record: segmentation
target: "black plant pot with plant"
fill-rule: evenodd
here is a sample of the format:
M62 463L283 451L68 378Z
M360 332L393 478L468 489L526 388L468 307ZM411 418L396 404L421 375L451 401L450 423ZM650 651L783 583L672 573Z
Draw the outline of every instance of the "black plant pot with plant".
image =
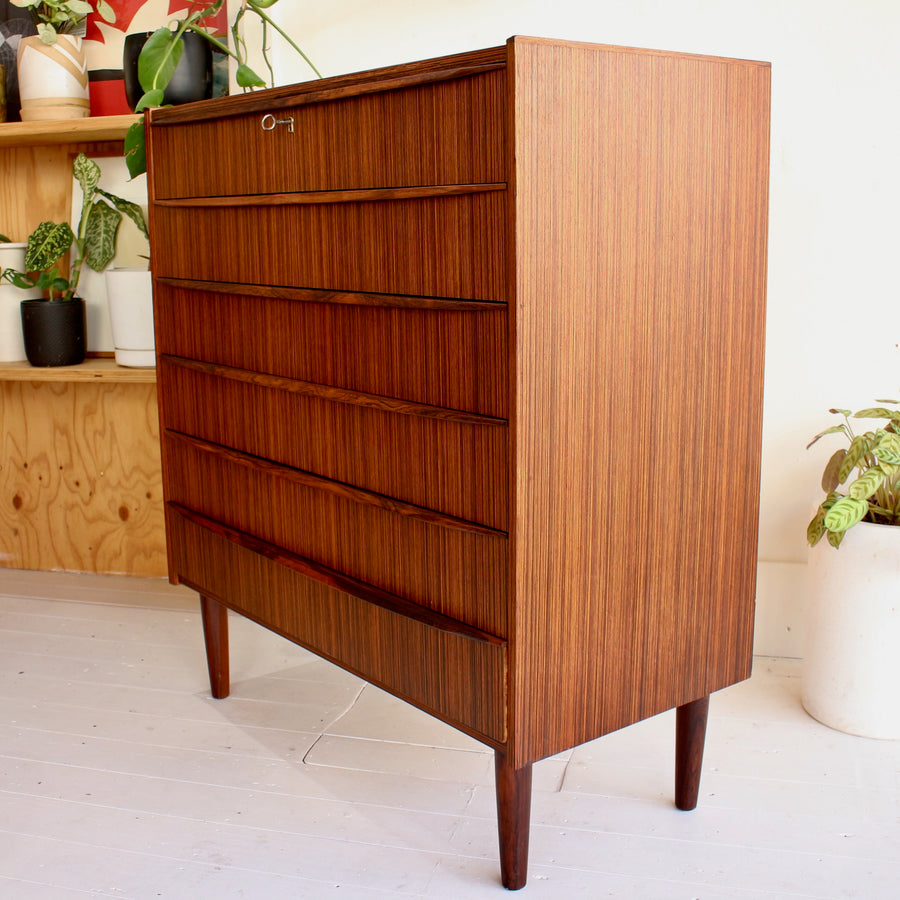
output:
M25 352L28 362L33 366L45 367L78 365L84 361L86 350L86 322L85 303L80 297L71 300L50 302L40 299L21 300L21 312Z
M67 222L42 221L29 236L24 259L24 272L9 268L0 271L0 278L21 289L39 289L47 299L29 299L21 302L23 333L27 360L34 366L76 365L84 360L86 348L85 303L75 295L84 263L97 272L104 271L115 254L116 237L123 215L127 215L146 237L147 227L140 206L99 188L100 167L80 152L73 163L73 174L82 190L82 206L76 233ZM67 277L61 269L60 263L73 247L71 264Z
M176 105L212 98L213 89L213 63L212 46L207 40L193 32L185 32L179 39L183 48L170 80L165 88L161 103ZM127 35L124 43L123 64L126 98L130 108L134 110L144 93L139 79L138 68L139 57L152 32L141 32Z

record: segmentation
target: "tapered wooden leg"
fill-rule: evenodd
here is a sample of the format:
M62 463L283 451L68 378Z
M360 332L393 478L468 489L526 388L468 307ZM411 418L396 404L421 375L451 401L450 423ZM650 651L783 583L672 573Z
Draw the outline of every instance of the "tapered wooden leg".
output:
M230 685L227 608L213 599L201 596L201 611L212 697L222 699L229 695Z
M675 800L676 806L682 810L693 810L697 804L708 713L709 695L676 708L676 755Z
M496 788L502 886L510 890L517 890L524 887L527 879L528 848L529 838L532 777L532 767L530 763L520 768L511 767L505 754L495 750Z

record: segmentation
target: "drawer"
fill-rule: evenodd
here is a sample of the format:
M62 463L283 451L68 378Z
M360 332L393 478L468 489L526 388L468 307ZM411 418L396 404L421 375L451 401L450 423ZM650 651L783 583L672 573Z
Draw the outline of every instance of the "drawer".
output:
M276 198L235 198L227 203L207 205L154 205L153 267L156 276L206 281L496 301L507 300L506 190L482 190L468 193L407 196L403 199L352 199L358 195L328 195L328 203L315 194L287 195Z
M338 391L339 400L317 394L323 387L281 378L270 378L260 385L260 374L211 366L215 374L204 371L201 364L161 356L158 377L160 399L167 428L468 521L505 531L507 526L508 428L503 420L454 421L417 413L434 411L404 403L395 405L414 414L360 404L389 400Z
M478 736L502 743L506 738L506 643L479 639L376 605L309 577L291 567L292 558L275 547L247 547L170 508L166 511L172 576L199 591L448 722Z
M507 539L504 535L455 523L387 498L166 431L163 436L163 469L166 500L183 506L360 581L502 638L507 636Z
M242 152L232 160L226 153L209 167L163 166L153 171L156 199L205 196L331 190L504 181L504 128L505 70L500 69L466 77L320 102L304 102L302 96L280 108L169 127L155 124L151 127L152 154L173 160L206 158L213 147L240 147ZM273 120L293 120L293 127L280 125L264 130ZM319 95L312 91L307 99L314 100Z
M430 309L425 299L286 290L283 297L265 295L269 289L252 286L221 286L230 293L219 292L214 284L191 288L157 281L154 298L157 320L157 346L160 352L240 368L500 418L507 416L507 306L464 303Z

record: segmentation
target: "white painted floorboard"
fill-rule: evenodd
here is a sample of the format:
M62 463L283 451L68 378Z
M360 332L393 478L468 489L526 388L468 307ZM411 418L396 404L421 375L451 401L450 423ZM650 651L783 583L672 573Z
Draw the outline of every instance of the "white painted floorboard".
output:
M487 898L506 895L499 883L491 753L482 745L254 625L232 616L232 696L223 702L210 699L196 595L158 580L0 571L0 899L63 900L88 897L280 900L284 898ZM529 883L522 897L649 900L774 900L780 898L895 900L900 896L900 742L878 742L836 733L812 720L800 709L797 661L759 657L751 680L713 696L699 809L687 814L672 807L674 715L665 714L535 765Z

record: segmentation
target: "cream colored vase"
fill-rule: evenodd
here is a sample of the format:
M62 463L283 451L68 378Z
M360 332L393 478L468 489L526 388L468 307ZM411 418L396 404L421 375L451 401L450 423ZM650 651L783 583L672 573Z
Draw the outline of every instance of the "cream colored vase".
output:
M836 551L823 541L809 552L807 639L802 681L802 704L813 717L836 730L873 738L900 739L900 539L900 527L860 523L848 530L840 548Z
M37 35L24 38L18 44L17 65L22 121L30 121L86 117L90 113L88 71L81 37L61 33L53 45L44 44Z
M40 289L23 290L15 287L5 280L0 285L0 362L17 362L26 360L23 338L20 302L25 299L34 299L41 296ZM0 243L0 271L7 268L24 271L25 243Z

